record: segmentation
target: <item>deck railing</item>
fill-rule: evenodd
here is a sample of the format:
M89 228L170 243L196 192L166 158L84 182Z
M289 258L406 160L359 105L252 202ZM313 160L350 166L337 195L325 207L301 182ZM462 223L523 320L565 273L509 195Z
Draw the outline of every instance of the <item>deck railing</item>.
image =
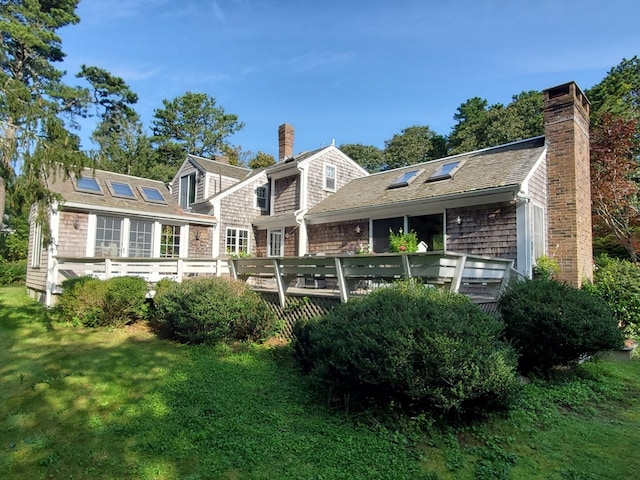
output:
M342 302L347 302L350 296L357 295L381 286L396 279L412 277L421 279L424 283L472 295L479 295L495 299L509 280L513 266L513 260L448 252L428 252L411 254L345 255L331 257L319 256L231 259L229 265L232 276L237 279L244 279L251 283L254 288L277 290L281 305L285 305L287 292L292 288L311 286L333 291L340 296Z

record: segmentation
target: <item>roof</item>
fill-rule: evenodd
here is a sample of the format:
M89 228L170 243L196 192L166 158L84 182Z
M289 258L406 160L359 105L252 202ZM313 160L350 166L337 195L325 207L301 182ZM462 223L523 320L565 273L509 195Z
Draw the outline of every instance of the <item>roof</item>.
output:
M81 172L80 177L88 179L95 179L101 191L93 193L76 188L77 183L74 175L64 180L59 176L47 177L48 188L53 192L59 194L65 199L62 203L63 207L93 211L138 213L146 216L160 218L179 218L185 221L208 223L217 223L214 217L185 213L170 193L166 185L160 181L89 168L84 168ZM113 183L130 185L132 197L115 195ZM157 190L165 201L154 201L144 197L143 189Z
M297 168L299 164L315 155L324 150L330 148L330 146L326 146L310 151L306 151L298 154L294 156L278 162L274 165L267 168L267 174L269 175L273 173L285 170L292 168L292 169Z
M517 192L545 150L544 136L534 138L499 146L373 174L369 176L355 179L308 211L308 216L323 216L353 210L372 209L422 200L426 201L461 194L486 192L511 186ZM429 181L429 177L437 173L441 166L460 161L452 177ZM394 181L405 174L418 169L417 175L406 185L395 188L388 188Z
M206 172L242 180L251 173L250 169L232 165L226 162L215 160L215 158L222 158L220 157L214 157L214 159L210 159L189 154L188 158L198 166L202 170Z

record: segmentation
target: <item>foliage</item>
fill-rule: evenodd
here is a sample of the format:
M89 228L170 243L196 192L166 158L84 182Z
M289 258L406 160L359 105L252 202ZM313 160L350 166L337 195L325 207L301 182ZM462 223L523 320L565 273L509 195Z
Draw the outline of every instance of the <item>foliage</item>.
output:
M543 255L537 259L534 268L534 278L541 278L549 280L555 278L560 272L560 267L558 262L545 255Z
M29 224L26 217L19 215L11 215L6 225L8 232L0 232L0 258L12 262L26 259L28 251L28 242Z
M223 151L227 138L244 127L236 115L227 113L221 106L216 106L216 99L204 93L187 92L182 95L171 100L163 100L163 108L159 108L154 111L154 118L152 122L153 141L158 147L160 157L164 163L175 167L179 166L187 154L210 157Z
M141 277L115 277L105 281L88 276L65 280L62 284L63 292L60 296L56 305L56 309L61 320L89 327L97 327L104 326L119 327L141 319L146 313L146 282Z
M389 245L389 252L396 253L412 253L417 252L418 246L418 240L417 233L413 230L404 234L401 228L398 233L394 233L390 228Z
M8 285L18 283L24 283L26 279L26 274L27 264L26 260L16 260L10 261L0 258L0 285Z
M619 348L622 344L622 334L612 313L601 300L584 291L573 288L570 285L543 278L538 279L512 282L498 300L499 309L505 324L504 338L512 344L520 354L519 369L524 375L533 372L547 374L553 367L574 365L582 358L610 349Z
M497 340L502 331L502 322L485 314L465 296L426 287L410 280L374 291L363 299L354 299L338 306L322 318L296 324L294 331L296 339L294 346L297 359L305 371L310 372L315 380L338 397L359 405L375 404L382 405L396 404L410 410L427 410L442 414L475 414L506 405L515 385L515 354L509 345Z
M541 92L533 91L527 91L513 96L511 103L506 106L499 104L489 106L487 101L478 97L474 97L461 104L454 117L457 122L448 138L448 147L450 154L458 154L537 136L544 134L543 115L543 96Z
M593 130L591 136L591 188L593 208L593 221L595 229L613 234L619 242L628 252L632 261L637 261L636 233L639 225L640 203L638 198L639 186L634 178L637 174L637 163L633 155L635 122L613 117L606 113L598 124Z
M384 170L402 167L441 158L447 155L446 140L442 136L435 133L427 126L412 126L402 130L400 134L396 134L390 139L385 142L385 147L383 155L384 159Z
M265 168L274 165L276 162L275 158L271 155L261 151L259 151L255 156L255 157L248 162L248 167L252 169L256 169Z
M79 17L74 13L78 0L52 0L47 2L29 1L1 2L0 7L0 30L2 37L0 44L0 136L3 140L0 144L0 219L4 214L5 184L19 172L21 178L20 185L29 205L36 203L38 207L38 218L42 223L47 208L56 197L49 191L43 171L47 174L62 165L57 173L67 175L70 169L77 168L84 162L84 156L78 152L78 138L67 131L62 117L66 115L73 124L73 115L81 115L88 99L86 92L80 88L71 88L62 82L63 72L55 68L54 64L63 60L64 56L57 31L61 28L79 22ZM48 235L45 224L44 233Z
M614 314L617 320L622 327L625 335L631 337L640 338L640 266L629 261L612 258L604 255L597 257L593 283L586 284L584 288L591 293L596 295L604 301Z
M366 170L371 173L372 173L382 170L385 165L384 155L382 150L374 146L371 146L359 144L344 144L339 146L339 149Z
M226 341L253 341L263 339L271 333L275 320L271 311L265 305L259 294L253 291L243 282L220 277L203 277L179 283L172 284L156 293L154 300L155 321L160 328L167 332L169 336L181 342L213 344Z

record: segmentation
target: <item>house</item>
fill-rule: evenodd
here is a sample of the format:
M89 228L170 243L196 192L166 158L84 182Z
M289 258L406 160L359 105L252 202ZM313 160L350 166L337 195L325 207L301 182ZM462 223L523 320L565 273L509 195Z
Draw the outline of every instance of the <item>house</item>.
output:
M387 252L390 231L414 231L429 249L513 259L518 273L530 278L537 258L549 254L561 267L560 279L578 287L583 280L592 278L592 256L589 154L589 103L576 84L571 82L544 91L545 104L544 108L545 136L539 137L379 173L354 180L306 212L303 219L309 240L308 253L342 254L365 242L373 252Z
M57 267L59 258L70 257L81 259L102 259L127 258L150 259L193 258L212 259L213 241L212 233L218 221L212 216L184 212L163 182L98 170L85 169L77 176L73 175L65 180L53 176L48 178L48 188L65 199L61 204L54 204L49 217L52 244L44 245L41 228L35 221L31 221L27 271L27 287L31 295L49 305L53 303L52 297L60 280Z
M101 171L85 170L80 177L52 183L48 186L64 198L64 203L53 211L50 219L54 242L48 249L43 247L37 224L31 224L27 286L39 296L51 297L57 281L53 276L57 259L68 256L84 259L135 258L160 259L164 257L218 259L247 254L257 257L286 257L314 255L347 255L364 246L375 254L388 250L389 231L415 231L428 250L512 259L519 274L530 278L536 259L545 254L560 263L560 279L578 287L592 276L592 255L589 156L589 102L576 84L572 82L544 90L544 136L369 175L364 169L333 145L293 155L294 129L288 123L278 127L279 160L274 166L254 171L230 165L221 157L209 159L188 155L168 188L159 182Z

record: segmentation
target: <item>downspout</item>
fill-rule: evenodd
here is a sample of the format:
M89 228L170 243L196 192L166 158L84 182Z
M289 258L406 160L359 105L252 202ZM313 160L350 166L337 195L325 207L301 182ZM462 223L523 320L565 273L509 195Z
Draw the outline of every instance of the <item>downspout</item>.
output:
M531 222L531 213L530 198L521 191L516 194L514 198L516 205L516 231L517 253L517 271L526 278L531 278L533 265L532 257L533 241Z
M307 254L308 236L306 225L304 217L308 209L308 201L307 197L308 191L308 177L307 166L299 168L300 174L300 209L294 212L296 222L299 226L298 245L298 255L303 256Z

